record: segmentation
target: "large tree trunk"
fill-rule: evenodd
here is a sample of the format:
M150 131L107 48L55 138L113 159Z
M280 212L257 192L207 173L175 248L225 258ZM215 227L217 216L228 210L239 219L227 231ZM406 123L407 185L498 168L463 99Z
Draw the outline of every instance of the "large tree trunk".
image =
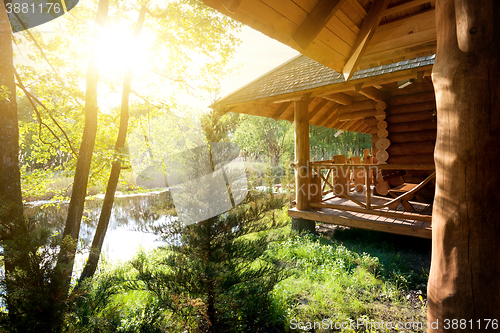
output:
M22 201L19 164L19 137L16 96L16 88L14 76L14 71L12 41L12 34L10 24L5 7L2 3L0 6L0 120L0 201L5 208L9 207L14 215L18 217L22 215ZM1 96L4 88L11 92L6 96Z
M487 329L487 320L492 319L500 320L500 213L498 205L498 192L500 188L500 150L497 145L500 140L500 69L499 65L500 47L500 2L496 0L438 0L436 8L438 39L437 58L432 72L437 101L438 123L435 157L437 176L433 215L433 233L432 262L428 290L428 321L432 323L429 332L472 331L493 331L492 322ZM452 319L458 319L458 326L453 326ZM450 320L448 329L446 319Z
M92 48L90 52L90 57L87 71L86 84L85 107L85 122L83 135L78 157L74 179L72 193L65 228L63 235L65 241L61 247L57 264L57 268L65 273L65 283L59 287L63 298L68 293L73 268L74 258L76 251L76 245L79 235L81 220L83 213L88 182L97 129L97 116L98 112L97 95L99 76L99 51L97 41L99 32L105 24L109 5L108 0L100 0L98 6L96 17L96 22L97 26L94 31Z
M14 71L11 27L3 1L0 5L0 129L0 239L4 248L4 257L5 273L8 277L15 268L15 264L12 260L11 249L7 241L12 240L24 225L19 163L19 137L16 96L16 88L14 76ZM7 308L12 309L10 298L11 286L7 278ZM15 320L16 311L10 311L10 320Z
M114 197L119 179L121 168L121 157L116 155L116 160L112 163L112 167L98 223L91 247L88 260L80 277L80 281L93 276L96 270L106 232L108 227L114 201ZM131 90L131 84L133 76L133 63L131 62L128 66L124 79L122 93L119 131L115 145L116 154L123 154L123 149L125 145L127 134L129 115L129 98ZM140 11L138 20L134 30L134 36L137 40L141 32L144 23L146 11L146 7L143 5ZM133 47L138 47L135 42Z

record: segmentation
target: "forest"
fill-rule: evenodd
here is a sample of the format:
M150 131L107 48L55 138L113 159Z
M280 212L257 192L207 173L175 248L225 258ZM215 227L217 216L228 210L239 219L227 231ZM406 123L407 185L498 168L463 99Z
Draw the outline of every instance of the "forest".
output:
M339 323L361 318L367 321L393 320L425 322L425 288L429 268L420 262L428 256L428 243L420 240L400 238L347 229L307 236L291 230L287 211L293 200L294 123L234 113L208 107L220 98L221 81L239 69L229 67L229 62L242 41L237 37L242 25L195 0L161 1L86 0L50 23L51 33L44 33L42 26L10 32L7 6L0 6L0 57L0 113L0 237L2 260L0 332L267 332L312 331L311 322L320 322L324 332ZM217 170L217 161L236 151L233 157L244 165L245 195L236 200L236 191L231 187L229 209L189 224L175 204L175 193L167 189L178 179L202 176ZM335 155L358 156L372 145L370 135L309 126L311 160L326 160ZM133 225L138 233L152 236L149 247L139 248L122 260L112 260L113 246L127 248L127 238L109 244L104 242L117 225ZM216 147L236 147L232 153L215 154ZM200 194L207 191L201 182L195 185ZM365 326L343 332L368 332ZM205 158L204 150L211 152L206 164L197 161ZM198 152L184 160L186 150ZM423 252L413 252L410 248L421 247ZM192 100L198 100L202 106L193 106Z

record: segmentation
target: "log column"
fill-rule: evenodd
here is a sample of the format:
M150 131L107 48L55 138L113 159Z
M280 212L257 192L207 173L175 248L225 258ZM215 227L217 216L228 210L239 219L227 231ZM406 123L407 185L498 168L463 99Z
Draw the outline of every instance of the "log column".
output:
M309 158L310 160L309 135L308 101L301 100L294 102L294 119L295 141L295 158L296 178L295 176L296 184L296 206L298 210L308 210L310 209L308 201L308 189L310 181Z
M302 100L294 102L294 119L295 141L295 180L296 184L295 188L296 196L296 208L299 210L310 210L309 201L309 190L311 175L311 171L309 167L310 154L309 139L309 123L308 106L309 102L303 99ZM307 220L294 218L292 221L292 229L302 231L314 232L315 228L315 222Z
M500 25L500 2L496 0L436 0L437 55L432 74L436 94L437 110L437 137L435 154L436 172L436 194L434 202L432 224L432 259L428 290L428 322L439 322L439 328L430 327L428 332L473 332L494 331L493 327L486 328L487 319L500 319L500 210L498 206L498 196L500 185L500 150L498 146L500 139ZM466 329L445 330L444 319L466 320Z

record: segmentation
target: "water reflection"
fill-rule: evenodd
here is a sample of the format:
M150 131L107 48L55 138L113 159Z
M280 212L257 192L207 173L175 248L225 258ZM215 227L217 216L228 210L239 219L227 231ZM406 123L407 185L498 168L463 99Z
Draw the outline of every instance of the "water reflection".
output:
M165 191L144 194L124 195L118 195L115 199L107 233L104 240L103 249L104 256L111 261L130 259L140 247L147 249L155 248L163 243L158 236L149 231L153 228L161 226L167 226L177 219L169 192ZM35 218L42 226L48 226L56 232L62 232L67 214L68 203L55 204L49 205L45 202L36 202L25 205L25 215ZM86 248L91 244L98 221L102 203L102 197L86 201L80 233L80 248Z

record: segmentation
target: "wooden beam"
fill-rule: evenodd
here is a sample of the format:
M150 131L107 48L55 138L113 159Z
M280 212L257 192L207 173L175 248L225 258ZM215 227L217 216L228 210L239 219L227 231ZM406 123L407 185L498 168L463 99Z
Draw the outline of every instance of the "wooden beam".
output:
M340 8L345 0L319 0L318 2L292 36L292 39L304 50L311 44L321 31Z
M361 122L358 122L355 126L351 128L351 131L355 132L359 132L364 126L365 128L365 123L364 125L363 121L359 121Z
M375 0L372 4L368 13L361 27L352 49L344 66L342 73L346 81L350 79L354 73L364 52L381 20L389 2L389 0Z
M277 121L285 111L289 108L292 103L293 102L284 102L279 108L277 112L273 115L273 119Z
M405 10L407 10L423 4L428 3L431 1L429 0L412 0L414 1L410 1L387 8L384 12L383 16L387 16L395 14Z
M328 120L335 115L338 117L338 105L335 106L327 111L323 116L317 123L317 126L325 126L325 125L327 121Z
M388 99L389 95L373 87L367 87L359 89L359 93L373 100L378 102L381 101L385 101Z
M320 96L323 98L329 100L331 100L343 105L348 105L353 104L354 101L353 98L343 93L334 93L324 96Z
M368 109L370 110L365 110L349 112L341 113L339 114L339 118L341 121L358 120L370 117L375 117L376 113L377 115L377 110L373 109Z
M348 106L339 106L339 113L344 113L356 111L367 110L372 110L376 109L377 103L377 102L370 100L364 100L362 101L356 102Z
M238 8L242 0L220 0L220 1L226 10L234 14Z
M354 126L357 121L358 120L350 120L352 121L348 121L343 125L338 129L345 131L346 130L348 130Z
M309 114L309 120L310 120L319 113L319 112L328 102L328 101L324 99L323 98Z

